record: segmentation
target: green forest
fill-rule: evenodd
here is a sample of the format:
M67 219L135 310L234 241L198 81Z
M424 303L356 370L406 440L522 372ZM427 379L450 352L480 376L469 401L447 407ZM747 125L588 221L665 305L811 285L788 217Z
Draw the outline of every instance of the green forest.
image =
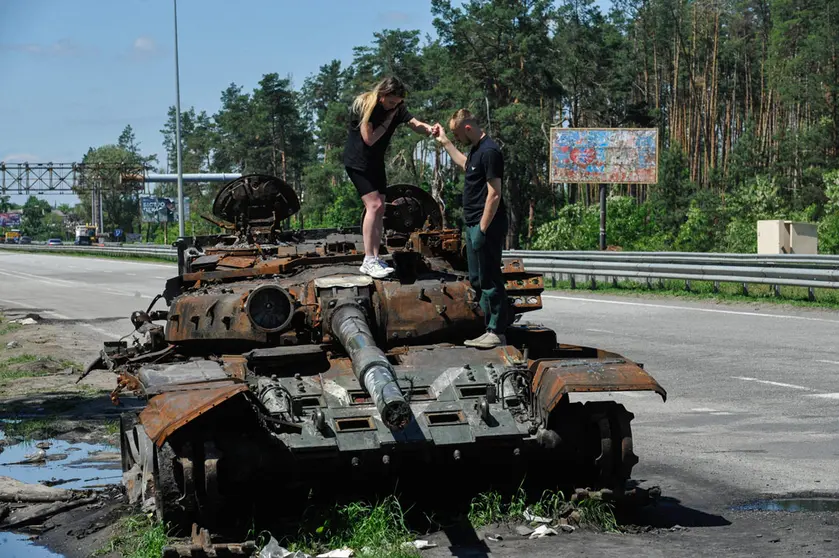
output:
M464 106L477 115L505 153L504 195L511 225L506 247L557 250L598 248L597 185L551 184L548 179L548 136L550 127L656 127L659 131L659 183L651 186L611 185L608 198L607 242L624 250L660 250L756 252L756 220L777 218L818 223L820 253L839 253L839 0L617 0L606 14L589 0L471 0L465 3L431 0L436 39L414 30L383 29L355 48L351 65L325 60L319 71L298 83L269 67L252 92L233 82L220 93L221 105L215 115L191 106L182 113L183 172L261 172L283 177L295 188L303 204L293 226L324 227L357 225L362 206L340 163L351 100L382 76L395 74L410 87L406 105L421 121L446 123L453 110ZM437 144L402 127L394 137L387 158L389 183L415 183L445 199L449 226L460 226L459 196L463 178ZM199 215L208 212L219 185L185 185L192 202L187 234L208 234L215 229ZM138 232L137 197L115 193L105 197L105 223ZM141 158L129 126L116 144L90 149L84 161ZM175 108L162 117L162 140L170 160L157 164L175 172ZM162 241L162 231L143 228L144 236ZM78 211L91 211L84 195ZM176 187L168 184L160 193L173 195Z

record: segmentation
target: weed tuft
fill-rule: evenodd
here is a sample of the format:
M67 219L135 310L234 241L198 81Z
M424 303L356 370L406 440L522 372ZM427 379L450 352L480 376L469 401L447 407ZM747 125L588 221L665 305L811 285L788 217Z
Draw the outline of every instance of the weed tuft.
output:
M619 532L617 522L614 513L614 505L600 500L586 499L579 502L576 509L579 511L581 524L592 526L606 532Z
M105 424L105 431L108 436L119 435L120 431L120 422L117 418L117 420L109 421Z
M537 501L530 503L521 485L507 503L499 492L491 491L479 494L471 501L468 518L473 527L478 528L491 524L511 522L524 520L527 512L533 515L558 521L565 510L577 510L580 524L608 532L618 532L619 530L612 505L601 500L585 499L574 504L566 500L562 491L545 490Z
M21 324L8 322L4 321L0 321L0 337L1 337L18 330L23 326Z
M474 527L479 527L503 521L506 517L503 501L501 494L495 491L479 493L470 504L468 515L468 519Z
M22 354L17 356L9 358L5 360L5 364L8 366L33 362L37 361L39 359L35 355L29 354Z
M137 514L122 519L116 528L116 533L111 539L106 546L96 551L92 556L100 556L114 552L118 552L125 558L158 558L162 555L163 547L168 543L168 536L167 531L162 523L154 519L152 515Z
M327 512L325 516L305 518L299 532L299 538L287 544L291 552L299 550L312 554L332 549L347 547L354 549L356 556L365 557L387 556L397 558L415 557L419 555L415 549L403 545L413 539L412 532L408 529L405 519L405 513L398 499L392 495L375 505L359 502L336 506Z
M44 419L26 419L14 421L3 421L0 427L6 436L10 438L19 438L25 441L48 439L53 437L59 433L55 423L55 419L49 418Z
M0 361L0 385L16 379L44 376L52 374L59 370L63 370L69 368L80 370L80 366L76 363L68 359L57 360L51 357L40 357L30 354L22 354Z

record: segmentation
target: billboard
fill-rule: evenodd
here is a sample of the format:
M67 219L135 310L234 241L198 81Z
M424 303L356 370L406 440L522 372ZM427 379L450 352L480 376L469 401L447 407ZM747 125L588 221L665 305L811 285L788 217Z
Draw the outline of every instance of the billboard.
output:
M151 196L140 197L141 205L142 221L148 223L155 223L178 222L177 198L171 198ZM189 197L184 197L184 212L185 220L188 221L190 217L189 210L190 210Z
M658 140L657 129L551 128L550 147L550 182L556 183L655 184L658 179Z
M0 213L0 227L19 227L21 223L21 213Z

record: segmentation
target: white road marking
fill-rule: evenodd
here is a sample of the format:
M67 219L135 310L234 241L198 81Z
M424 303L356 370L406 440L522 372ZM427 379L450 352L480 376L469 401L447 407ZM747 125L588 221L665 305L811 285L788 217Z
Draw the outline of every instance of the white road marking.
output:
M589 329L584 330L586 331L602 333L613 334L615 333L613 331L598 329L589 328Z
M138 274L134 273L126 273L127 276L135 276Z
M0 275L4 275L18 279L33 279L53 286L68 287L76 287L77 285L75 282L58 279L49 278L25 273L19 271L14 273L0 271Z
M816 362L823 363L839 365L839 361L825 360L816 360Z
M710 413L719 412L718 410L711 408L694 408L690 411L695 412Z
M33 256L37 259L46 258L50 258L55 259L56 257L66 259L70 259L78 262L80 258L84 259L87 263L106 263L110 260L115 262L118 258L104 257L69 256L60 254L49 254L51 255L30 253L28 254L18 254L6 253L4 250L3 255L8 255L12 257L17 256L22 259L25 256ZM174 262L170 264L160 263L154 263L127 261L120 259L119 262L122 265L136 265L152 267L172 268L178 265Z
M12 273L0 271L0 275L4 275L18 279L30 279L45 283L53 287L74 288L84 287L86 288L90 285L76 281L64 280L51 277L46 277L25 273L19 271ZM100 292L122 296L127 296L137 298L144 298L151 299L154 295L144 295L137 291L130 293L124 291L120 291L97 285Z
M113 273L113 271L111 270L100 270L101 273Z
M732 376L733 379L738 379L744 381L750 381L779 387L783 387L800 390L807 391L819 391L812 388L807 387L793 384L784 383L758 379L759 378L748 377Z
M776 314L768 314L751 312L727 310L701 308L659 304L609 300L603 300L579 297L573 297L543 294L542 298L576 301L594 303L624 305L687 311L703 312L769 318L776 318L811 321L823 322L839 324L839 320L834 320L821 318Z
M167 280L168 278L169 277L155 276L152 278L162 280Z
M85 327L102 335L104 335L113 339L121 339L121 336L95 326L91 324L79 323L78 325ZM29 308L33 309L37 307L30 304L8 299L0 299L0 302L4 302L25 308ZM43 311L43 313L51 315L58 319L66 320L70 320L74 318L52 311Z
M812 397L828 399L839 399L839 393L821 393L819 394L808 394L807 397Z

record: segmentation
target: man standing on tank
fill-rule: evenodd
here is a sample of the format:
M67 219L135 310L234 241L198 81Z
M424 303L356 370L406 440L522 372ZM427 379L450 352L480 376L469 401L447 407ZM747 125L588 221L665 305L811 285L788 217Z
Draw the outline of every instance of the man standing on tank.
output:
M385 153L394 132L400 124L405 124L417 133L430 136L433 127L416 119L407 109L404 103L407 90L400 80L394 77L387 77L379 82L372 90L359 95L353 102L348 134L343 154L343 161L349 177L359 193L366 211L362 226L362 231L365 255L360 271L375 278L384 278L394 271L379 256L385 209L385 193L387 186L385 167Z
M507 300L501 268L502 249L508 228L505 205L501 193L504 165L500 148L485 132L471 113L461 108L450 119L449 128L457 141L471 146L468 156L459 151L447 137L441 124L436 124L432 133L437 141L444 147L453 161L465 171L465 179L463 195L463 211L466 228L466 246L470 281L480 299L480 304L486 318L486 333L476 339L465 341L466 346L487 349L506 344L504 333L507 325Z

